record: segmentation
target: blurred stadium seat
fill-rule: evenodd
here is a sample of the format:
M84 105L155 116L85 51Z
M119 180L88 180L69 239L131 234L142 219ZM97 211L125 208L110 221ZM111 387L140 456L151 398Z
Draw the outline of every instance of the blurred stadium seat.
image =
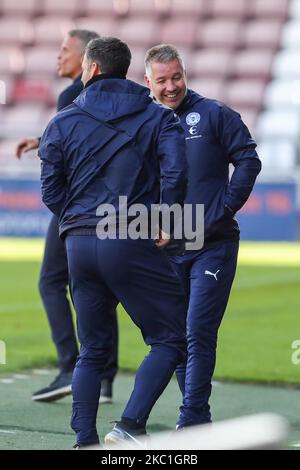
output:
M188 81L188 86L192 89L199 93L200 95L222 101L224 96L224 92L225 84L222 79L214 79L196 78Z
M9 45L16 45L20 46L32 43L34 35L33 32L32 23L28 19L12 16L14 17L4 17L0 19L0 42L1 46L6 44Z
M281 36L282 22L275 19L268 19L264 20L251 21L245 24L242 29L240 41L240 46L247 48L253 48L257 47L278 49Z
M289 78L300 79L300 51L292 49L287 49L279 52L274 59L274 62L272 71L275 78Z
M28 104L26 105L15 106L11 108L7 108L3 118L0 131L0 137L8 139L19 138L26 136L33 136L40 135L44 128L45 123L43 119L43 106Z
M211 15L217 18L240 18L240 19L244 18L248 15L249 11L249 0L209 0L209 11Z
M272 171L277 170L281 171L286 170L289 172L295 168L297 161L297 148L291 140L287 139L275 138L271 140L263 140L259 142L259 151L262 162L264 168Z
M35 79L19 79L14 82L11 93L11 100L16 103L38 103L52 105L56 103L56 97L53 95L50 81L43 81Z
M196 32L198 24L196 19L192 18L183 18L177 17L163 23L160 32L160 38L157 39L162 43L171 43L177 45L181 45L192 48L196 42Z
M232 72L233 76L244 78L253 78L255 77L265 79L266 81L270 79L271 75L272 66L274 55L273 51L268 49L246 49L236 53L233 59Z
M264 97L264 106L271 108L287 108L296 107L300 109L300 78L298 81L285 79L278 79L274 80L267 85Z
M53 44L58 46L61 42L66 33L70 30L74 28L75 24L71 21L69 17L64 17L59 16L55 17L44 17L36 20L34 24L34 37L35 43L39 46L43 44Z
M262 17L271 18L278 18L284 21L287 19L289 11L289 0L252 0L248 2L251 9L251 15L252 15L258 18L264 18Z
M119 25L113 18L89 17L80 17L75 20L75 26L76 28L92 30L103 36L118 35L118 29Z
M103 15L112 16L116 15L119 16L126 15L129 10L129 0L85 0L85 11L87 15Z
M195 76L208 77L225 77L231 72L231 68L232 54L230 50L226 49L214 49L206 48L201 50L194 52L188 71L189 75Z
M43 15L60 15L67 16L72 18L79 15L83 13L84 9L84 2L77 0L43 0L42 5L42 11Z
M130 16L138 16L140 17L145 15L147 16L152 16L157 18L162 17L170 13L171 5L171 0L150 0L146 1L136 0L129 0L129 12Z
M283 109L277 108L275 109L269 109L261 113L258 119L256 133L259 138L276 138L281 137L289 139L293 142L295 142L299 139L300 127L300 114L298 110L288 109Z
M155 43L156 37L157 39L159 29L157 23L154 18L132 18L123 20L119 25L118 34L124 41L128 42L130 46L136 46L136 45L148 47Z
M248 107L251 109L253 108L259 110L262 104L265 86L265 81L254 79L253 80L247 79L241 79L235 80L229 82L226 87L226 91L224 99L227 104L233 108Z
M40 9L42 3L41 0L1 0L0 7L0 11L5 15L28 17L40 14L41 10Z
M217 19L213 20L209 20L199 24L197 28L196 41L197 46L204 47L212 47L231 48L235 48L238 44L240 38L241 32L241 23L239 20L231 19Z
M282 46L285 50L285 48L292 49L298 49L300 46L300 15L299 13L299 18L295 20L288 22L283 26L282 37ZM299 7L299 11L300 13L300 9ZM300 6L300 1L299 4Z
M132 54L132 58L128 73L128 77L131 79L135 79L139 82L143 81L144 71L144 60L146 49L144 48L134 48L131 50Z
M0 49L0 73L8 75L9 74L15 75L16 74L21 74L24 70L24 56L22 50L16 47L5 47L1 46Z
M57 47L43 46L33 47L26 50L25 59L25 72L27 76L35 76L40 78L46 76L56 75L57 71L57 56L58 52Z
M186 16L191 18L195 18L203 16L207 14L208 6L208 0L172 0L171 7L170 11L173 16L182 17Z

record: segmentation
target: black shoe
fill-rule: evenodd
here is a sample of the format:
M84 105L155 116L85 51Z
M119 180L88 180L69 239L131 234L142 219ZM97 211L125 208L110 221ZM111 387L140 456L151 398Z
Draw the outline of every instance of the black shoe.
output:
M61 372L54 380L49 386L39 390L32 395L32 400L37 401L51 402L62 398L72 393L71 387L72 377L73 372Z
M147 439L150 436L147 436L145 428L143 427L136 429L132 429L127 426L121 422L117 422L111 432L105 436L105 443L108 447L112 446L125 447L130 447L145 449L147 446Z
M74 450L98 450L102 449L102 446L100 444L82 445L75 444L73 447Z
M107 379L103 379L101 382L101 389L99 403L101 404L108 403L112 403L113 399L112 398L112 383L111 381Z

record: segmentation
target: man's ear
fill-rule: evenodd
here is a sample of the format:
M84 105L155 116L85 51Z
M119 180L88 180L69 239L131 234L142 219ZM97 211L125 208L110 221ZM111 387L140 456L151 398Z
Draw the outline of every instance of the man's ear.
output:
M144 77L144 81L147 87L150 88L150 79L149 78L145 73Z
M101 74L102 72L100 67L97 63L93 62L91 65L92 78L93 77L94 77Z

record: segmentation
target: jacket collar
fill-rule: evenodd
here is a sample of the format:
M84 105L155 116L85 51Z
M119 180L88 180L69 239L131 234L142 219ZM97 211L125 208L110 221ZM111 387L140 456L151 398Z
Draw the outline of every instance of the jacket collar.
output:
M122 75L117 75L102 73L91 78L86 84L84 88L86 88L90 86L92 84L101 80L106 79L126 79L126 77Z

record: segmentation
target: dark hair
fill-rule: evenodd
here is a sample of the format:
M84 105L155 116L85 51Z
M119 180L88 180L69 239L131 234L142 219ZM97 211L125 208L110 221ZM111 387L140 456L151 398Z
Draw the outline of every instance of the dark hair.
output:
M151 75L151 66L152 62L167 63L174 60L178 60L178 61L185 72L185 66L182 58L179 52L176 47L170 44L162 44L155 46L150 49L146 52L145 61L145 67L147 75Z
M73 29L68 32L68 36L77 38L81 41L82 45L82 53L84 53L86 47L89 42L94 39L99 38L99 34L97 32L89 30L83 29Z
M98 64L102 71L100 72L114 75L127 77L126 76L131 60L131 53L128 45L117 38L113 37L99 37L99 38L91 40L88 44L85 52L87 61L90 63L94 62Z

